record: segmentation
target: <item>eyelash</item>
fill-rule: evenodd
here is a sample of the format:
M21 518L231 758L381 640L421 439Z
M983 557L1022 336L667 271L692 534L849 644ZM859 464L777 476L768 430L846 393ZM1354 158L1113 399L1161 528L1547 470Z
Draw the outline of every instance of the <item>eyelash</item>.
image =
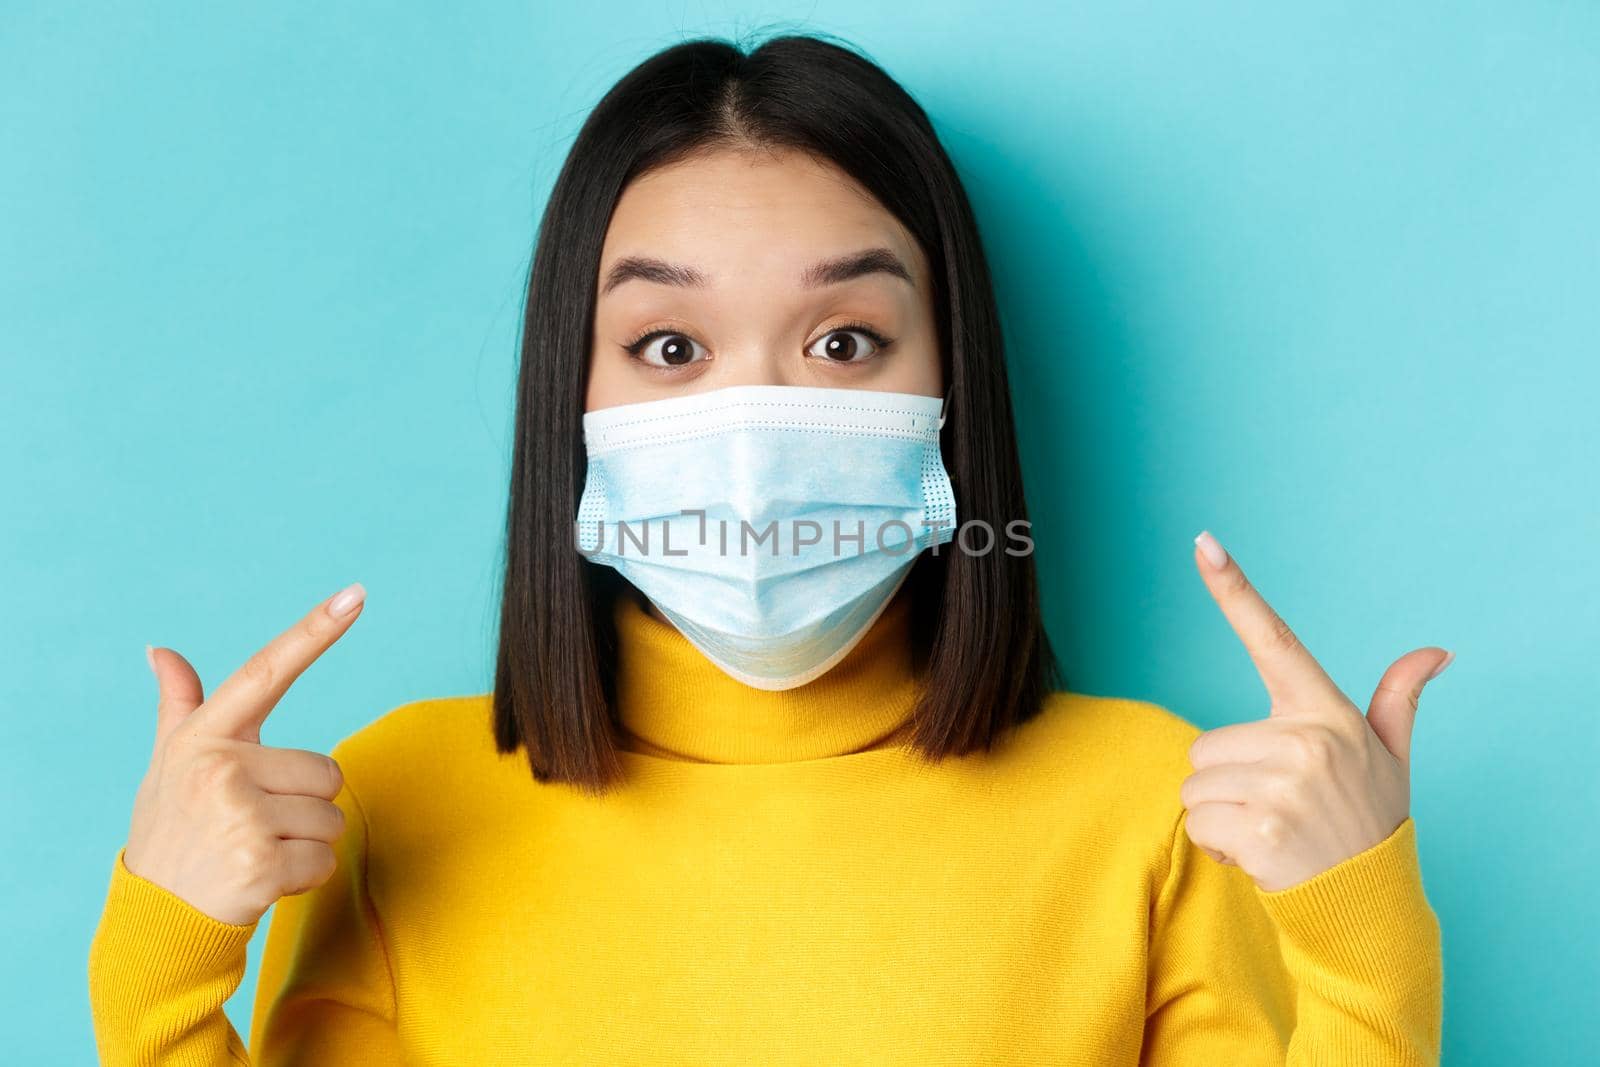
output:
M823 336L837 332L858 332L867 336L873 343L877 350L872 358L876 358L892 344L893 340L884 336L868 324L858 321L851 321L836 325Z
M877 350L871 358L876 358L893 344L893 339L884 337L881 333L866 323L855 320L834 325L823 337L839 332L858 332L868 337L873 343ZM641 359L641 354L645 346L658 337L677 335L689 336L685 331L673 329L650 329L622 346L634 359ZM865 360L853 360L848 362L865 362ZM653 368L657 369L677 369L675 368Z

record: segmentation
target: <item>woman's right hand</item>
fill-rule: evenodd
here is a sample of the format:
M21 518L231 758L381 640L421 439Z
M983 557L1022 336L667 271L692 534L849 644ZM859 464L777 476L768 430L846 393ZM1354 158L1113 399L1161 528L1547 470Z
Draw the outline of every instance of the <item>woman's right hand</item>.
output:
M137 793L123 862L131 873L165 888L213 918L240 926L255 922L280 897L322 885L336 869L333 847L344 828L343 812L332 802L342 787L342 773L333 758L313 751L264 747L260 742L260 725L298 676L351 626L364 604L365 590L357 583L333 596L249 658L206 699L196 671L178 652L165 648L153 649L150 658L159 686L156 739L150 767Z

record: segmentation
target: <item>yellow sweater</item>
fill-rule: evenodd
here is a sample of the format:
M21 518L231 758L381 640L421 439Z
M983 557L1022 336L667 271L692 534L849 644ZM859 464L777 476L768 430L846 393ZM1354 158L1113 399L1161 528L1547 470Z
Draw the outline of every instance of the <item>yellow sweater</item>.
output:
M533 781L524 760L494 751L486 696L423 700L398 707L334 748L347 784L338 801L349 818L336 875L323 887L276 904L262 961L248 1055L221 1008L241 980L251 927L217 922L116 862L88 970L95 1028L105 1064L724 1064L1404 1065L1437 1063L1441 1020L1441 949L1437 922L1424 894L1410 819L1379 845L1294 888L1263 893L1240 870L1213 862L1187 839L1179 792L1195 727L1155 704L1063 692L995 749L923 767L890 736L908 717L918 683L910 670L907 597L899 596L841 665L791 692L759 692L726 678L680 635L627 598L620 600L619 716L631 737L626 783L604 798Z

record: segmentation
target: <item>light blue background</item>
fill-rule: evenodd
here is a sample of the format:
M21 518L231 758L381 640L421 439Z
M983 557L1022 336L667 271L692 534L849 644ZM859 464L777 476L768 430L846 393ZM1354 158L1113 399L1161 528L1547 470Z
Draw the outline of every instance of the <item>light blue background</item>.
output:
M1075 689L1155 699L1208 728L1265 712L1259 680L1192 570L1191 536L1210 526L1359 704L1400 653L1435 642L1459 657L1424 697L1415 745L1414 804L1427 888L1446 930L1446 1063L1569 1063L1595 1042L1597 713L1600 180L1600 8L1588 3L1109 4L514 5L87 5L9 2L0 16L0 558L5 858L0 904L7 1059L19 1063L90 1062L85 956L154 727L145 641L181 649L212 686L257 646L348 580L366 582L371 600L355 631L308 673L268 723L268 743L324 748L399 702L488 688L520 290L539 206L586 109L635 61L682 36L782 27L830 31L860 42L926 105L970 184L1003 300L1051 626ZM261 936L230 1015L245 1027Z

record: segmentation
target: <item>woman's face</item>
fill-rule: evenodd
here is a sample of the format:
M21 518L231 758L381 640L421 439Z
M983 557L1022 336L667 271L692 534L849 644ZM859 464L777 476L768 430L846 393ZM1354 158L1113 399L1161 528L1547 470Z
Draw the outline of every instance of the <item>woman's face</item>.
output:
M911 235L860 186L836 167L798 152L756 153L729 149L699 156L639 177L624 190L610 223L601 257L586 403L589 410L738 385L807 385L941 395L943 388L928 264Z

